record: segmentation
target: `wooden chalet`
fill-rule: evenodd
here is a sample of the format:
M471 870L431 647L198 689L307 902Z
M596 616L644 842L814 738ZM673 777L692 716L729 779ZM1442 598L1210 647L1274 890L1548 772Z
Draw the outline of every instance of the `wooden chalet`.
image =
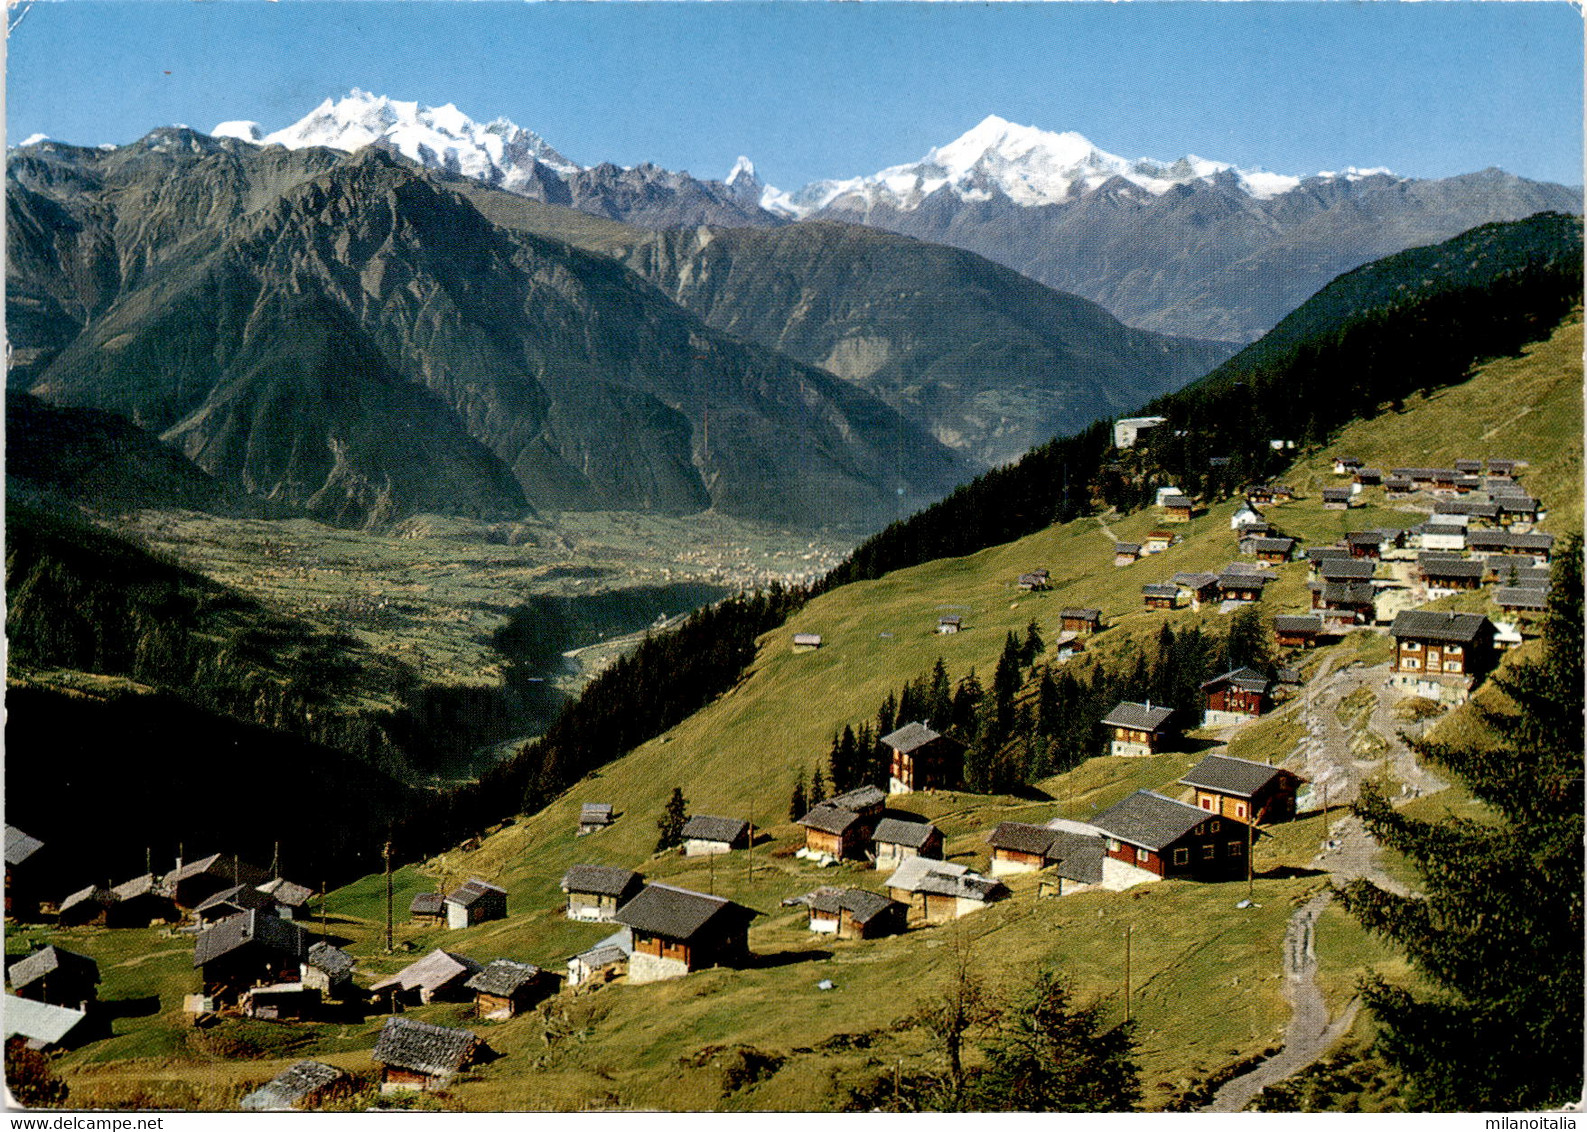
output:
M1189 523L1195 516L1195 505L1192 499L1181 494L1176 494L1163 497L1159 504L1163 513L1162 521L1172 523Z
M1453 463L1455 470L1463 475L1469 475L1480 474L1482 470L1482 461L1475 459L1456 459Z
M1333 465L1333 474L1342 476L1354 474L1356 470L1363 466L1363 460L1353 456L1339 456L1334 458Z
M1293 491L1288 485L1276 484L1265 484L1249 487L1246 492L1247 501L1253 504L1262 505L1287 502L1293 499Z
M568 919L595 922L611 922L618 908L638 893L645 883L640 873L619 867L581 864L571 866L561 880L561 889L567 896L566 915Z
M1499 459L1489 458L1486 462L1486 471L1489 476L1497 478L1511 478L1514 474L1519 461L1509 459Z
M728 817L708 815L692 815L686 822L682 831L684 856L699 856L721 854L744 848L749 844L750 826L746 820Z
M1382 484L1385 475L1381 468L1362 467L1355 470L1352 478L1355 484L1363 486L1378 486Z
M1182 537L1172 532L1160 530L1155 530L1148 533L1141 545L1142 551L1148 555L1161 553L1182 541Z
M1494 627L1485 616L1479 614L1418 610L1399 613L1389 631L1395 642L1395 651L1391 664L1391 682L1429 699L1464 702L1473 686L1490 672L1495 664Z
M312 937L295 923L257 911L247 911L221 920L202 930L196 939L193 966L201 972L203 993L219 1002L237 1002L244 993L255 987L299 982L301 965L307 957Z
M161 888L158 879L150 872L111 888L116 901L108 908L107 923L110 927L123 928L147 927L157 923L178 923L182 918L174 902Z
M939 616L936 632L940 635L955 634L961 631L963 618L958 614L946 614Z
M444 1088L455 1075L479 1058L486 1048L481 1039L471 1031L438 1026L402 1017L391 1017L381 1030L371 1057L381 1068L381 1093L409 1091L430 1091Z
M465 987L475 992L476 1013L482 1019L505 1020L527 1011L559 990L559 979L553 974L531 964L496 958L465 983Z
M1493 597L1494 602L1507 614L1542 614L1547 608L1548 592L1540 588L1510 587L1496 587Z
M1219 601L1248 603L1261 600L1266 586L1272 579L1271 575L1252 572L1228 570L1218 576Z
M1323 619L1315 615L1280 615L1274 618L1276 644L1281 648L1314 648L1324 634Z
M1346 548L1351 558L1381 560L1385 537L1381 530L1348 532L1345 537Z
M465 928L483 922L504 918L507 914L507 894L504 889L477 878L471 878L446 896L444 901L448 928L455 930Z
M861 860L865 859L875 821L850 810L824 802L814 807L798 820L798 824L804 828L806 840L805 850L806 856Z
M346 1071L319 1061L303 1060L294 1064L257 1090L244 1096L238 1104L242 1112L279 1112L313 1110L356 1091L358 1082Z
M1465 515L1472 524L1496 524L1499 517L1498 504L1462 499L1438 500L1434 506L1434 515Z
M889 897L908 908L908 920L929 923L946 922L974 912L1007 895L1007 889L1000 881L971 872L965 865L916 857L903 862L885 882Z
M41 1051L73 1048L88 1039L89 1028L83 1025L87 1018L87 1012L77 1008L64 1007L7 994L4 999L3 1010L6 1043L18 1042L25 1049Z
M253 888L272 879L266 871L239 859L230 854L218 853L192 862L184 863L179 859L174 869L162 879L162 888L183 911L191 911L208 898L219 892L243 885Z
M1345 510L1356 506L1353 490L1349 488L1324 488L1321 493L1323 509L1334 510Z
M886 896L856 888L824 888L812 894L809 900L809 929L813 932L834 934L839 939L866 939L901 933L906 927L906 906Z
M321 993L304 985L300 980L286 983L256 986L243 990L238 999L239 1011L246 1017L270 1020L300 1019L312 1017L319 1009L322 999Z
M1003 822L986 837L991 850L988 871L994 877L1052 869L1059 878L1062 895L1062 880L1070 880L1074 886L1071 891L1100 884L1102 880L1105 846L1100 836L1052 826L1015 822Z
M40 899L38 855L44 843L8 823L5 826L4 867L4 913L8 917L24 921L33 919L37 916Z
M822 645L822 638L820 634L810 633L795 633L792 637L792 652L806 652L818 650Z
M1134 563L1142 557L1142 544L1127 542L1115 542L1114 561L1115 566L1126 566Z
M1309 547L1304 552L1304 556L1309 562L1313 572L1320 570L1323 565L1350 558L1352 553L1346 548L1335 546L1333 547Z
M1524 495L1512 495L1507 494L1493 497L1499 512L1499 522L1506 527L1537 522L1541 517L1541 504L1537 499Z
M105 926L108 921L110 908L118 901L114 892L105 886L91 885L66 896L57 906L57 925L62 926Z
M1199 610L1203 603L1216 600L1218 595L1218 575L1205 572L1180 572L1172 577L1171 582L1188 595L1190 606L1193 610Z
M97 987L101 980L98 965L92 958L49 944L10 965L7 976L16 996L39 1002L86 1011L97 998Z
M1017 587L1023 591L1044 591L1050 588L1050 572L1045 568L1041 568L1021 575L1017 579Z
M438 925L446 921L445 895L440 892L425 892L414 895L410 903L410 918L413 922Z
M1290 562L1293 556L1296 544L1294 539L1285 537L1269 538L1253 538L1249 544L1251 553L1261 562L1279 564Z
M1524 561L1508 555L1489 555L1485 562L1486 569L1485 578L1493 580L1503 586L1548 590L1553 582L1550 567L1529 565Z
M577 834L581 836L597 832L611 825L614 819L612 804L604 803L582 803L580 811Z
M1225 755L1208 755L1180 779L1180 784L1193 788L1197 808L1227 818L1259 825L1292 819L1295 813L1296 793L1302 780L1291 771L1267 764Z
M1055 659L1061 663L1084 651L1086 646L1080 635L1072 631L1060 632L1054 643Z
M911 722L882 737L881 742L890 750L889 793L903 793L927 789L957 789L962 785L964 747L954 739L939 734L919 722Z
M631 940L627 929L623 929L567 960L567 988L572 989L593 989L626 975L632 948Z
M1261 511L1251 502L1247 500L1234 511L1230 518L1230 531L1241 532L1252 527L1268 525Z
M1403 498L1415 493L1416 486L1413 480L1406 476L1392 473L1384 477L1383 485L1386 499Z
M1178 587L1171 584L1149 584L1142 587L1142 591L1145 607L1149 609L1170 610L1177 608L1179 593Z
M943 849L943 838L939 829L931 822L911 821L888 817L877 822L872 837L872 851L875 867L880 870L894 868L903 861L915 856L941 860Z
M1186 877L1202 881L1236 876L1246 868L1247 825L1231 823L1198 808L1151 791L1138 790L1092 820L1106 839L1108 857L1162 877Z
M351 999L358 993L353 981L355 964L351 955L323 940L311 944L300 968L300 981L304 987L326 997L338 999Z
M301 919L309 912L310 902L314 894L310 888L277 876L266 883L257 886L257 890L271 898L276 908L276 914L288 919Z
M1122 701L1103 717L1100 724L1109 734L1109 754L1116 756L1146 756L1155 754L1163 749L1176 730L1172 725L1173 707Z
M1435 516L1415 529L1420 547L1425 550L1432 551L1461 552L1468 548L1468 532L1464 516Z
M1084 636L1101 632L1106 627L1101 609L1079 608L1064 608L1059 613L1059 627L1061 631L1072 631Z
M1418 562L1418 571L1430 599L1462 591L1480 589L1486 570L1486 563L1482 561L1449 557L1423 555Z
M1512 531L1507 533L1507 538L1503 553L1521 557L1530 557L1539 564L1546 564L1551 561L1554 535L1541 532L1530 532L1524 533Z
M704 968L740 964L748 960L748 930L751 920L760 913L726 899L664 884L652 883L619 909L615 921L630 928L632 943L627 979L634 984L679 977Z
M1250 667L1241 667L1216 676L1200 685L1200 689L1205 698L1205 723L1214 726L1240 723L1259 717L1270 708L1271 680Z
M1348 625L1373 624L1376 619L1376 591L1370 581L1323 581L1309 583L1312 609L1321 615L1326 624L1337 626L1342 623Z
M237 885L220 891L211 895L194 907L193 911L196 921L201 924L210 924L241 913L254 911L274 916L279 914L279 907L272 897L251 886Z
M465 1001L470 997L465 983L482 969L480 964L468 957L437 948L397 973L371 985L371 994L391 1004L422 1005L437 1001Z

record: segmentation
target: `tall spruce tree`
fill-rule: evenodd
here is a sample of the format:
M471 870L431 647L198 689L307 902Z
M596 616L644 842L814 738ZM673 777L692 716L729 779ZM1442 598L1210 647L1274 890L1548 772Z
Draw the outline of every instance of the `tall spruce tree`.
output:
M802 767L797 775L795 784L791 794L789 806L789 821L797 821L808 812L809 806L805 774Z
M657 823L658 833L656 851L661 852L681 845L683 829L688 820L687 802L680 787L675 786Z
M1583 865L1582 757L1583 627L1581 541L1576 537L1565 547L1554 569L1538 660L1501 670L1491 681L1513 702L1514 710L1478 710L1496 741L1466 745L1420 743L1418 751L1462 780L1497 821L1450 816L1433 822L1408 818L1377 789L1365 789L1355 810L1379 842L1406 855L1419 869L1424 897L1398 897L1360 880L1343 889L1343 903L1363 924L1400 946L1434 989L1416 994L1375 977L1363 983L1363 998L1383 1026L1379 1047L1408 1080L1414 1107L1444 1110L1510 1110L1549 1107L1580 1097L1583 1085Z

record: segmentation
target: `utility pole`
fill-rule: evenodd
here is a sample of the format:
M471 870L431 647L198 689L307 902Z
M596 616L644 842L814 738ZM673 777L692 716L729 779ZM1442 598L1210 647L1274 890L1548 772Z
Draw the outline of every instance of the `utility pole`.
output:
M394 950L393 939L393 887L391 863L392 857L392 844L388 833L388 839L384 844L382 854L384 862L385 882L385 910L386 914L385 931L385 951L389 954Z
M1322 785L1322 806L1324 821L1324 838L1325 842L1330 840L1330 832L1328 806L1328 786L1326 780Z
M1254 866L1252 857L1254 845L1254 822L1247 822L1247 847L1246 851L1248 892L1247 900L1254 904Z
M322 936L328 935L328 890L326 881L322 878L321 891L321 922Z
M271 875L272 879L280 877L280 844L277 840L274 845L271 869Z
M1125 949L1125 968L1124 973L1125 995L1125 1023L1129 1022L1131 1018L1131 938L1133 931L1133 924L1126 928Z

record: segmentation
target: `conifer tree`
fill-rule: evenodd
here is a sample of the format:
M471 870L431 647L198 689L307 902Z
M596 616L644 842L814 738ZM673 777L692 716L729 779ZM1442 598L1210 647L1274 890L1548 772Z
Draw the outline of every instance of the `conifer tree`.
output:
M854 788L858 774L858 747L854 730L851 726L845 725L840 737L836 739L829 760L829 770L832 789L837 795Z
M877 711L876 734L879 738L888 735L900 725L898 717L898 698L890 692Z
M1237 611L1231 619L1225 646L1225 662L1229 670L1247 666L1261 671L1266 669L1270 662L1269 639L1257 606L1249 603Z
M812 777L808 800L811 809L827 800L827 787L821 770L818 765Z
M943 658L939 656L932 670L926 708L926 714L931 726L941 729L949 726L953 716L953 691L946 665Z
M683 827L688 822L687 802L680 787L675 786L658 822L658 838L655 852L661 852L677 846L681 844Z
M1407 1079L1416 1108L1501 1111L1550 1107L1581 1096L1583 1043L1582 579L1580 538L1565 546L1554 572L1542 633L1544 649L1540 659L1501 670L1491 681L1514 703L1514 711L1480 710L1496 741L1468 746L1423 742L1417 750L1461 779L1497 820L1479 822L1462 816L1419 821L1395 809L1379 789L1364 789L1355 810L1379 842L1406 855L1422 873L1422 897L1397 897L1361 879L1344 888L1343 903L1363 924L1401 947L1434 990L1416 994L1375 977L1363 982L1363 998L1384 1028L1378 1046Z
M1020 658L1022 666L1029 667L1045 648L1045 644L1036 621L1034 619L1029 622L1024 639L1021 646Z
M795 784L791 795L789 807L789 821L797 821L807 813L810 807L807 793L805 773L801 767L797 775Z

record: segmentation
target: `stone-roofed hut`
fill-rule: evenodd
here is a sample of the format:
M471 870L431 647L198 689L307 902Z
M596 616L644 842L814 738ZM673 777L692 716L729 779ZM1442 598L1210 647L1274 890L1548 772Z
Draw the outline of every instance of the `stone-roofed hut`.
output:
M686 822L682 831L684 856L698 856L722 854L746 847L749 842L749 824L746 820L730 817L706 815L692 815Z
M311 1110L355 1091L357 1086L353 1078L343 1070L319 1061L303 1060L294 1064L262 1087L242 1098L238 1108L245 1112L282 1112L300 1110Z
M415 895L410 902L410 919L415 922L439 925L446 920L445 895L440 892L423 892Z
M472 1031L438 1026L402 1017L388 1019L377 1040L372 1057L381 1067L381 1093L420 1090L428 1091L444 1088L451 1078L478 1058L484 1050L484 1043Z
M877 869L891 869L910 857L919 856L941 860L943 849L943 839L940 831L933 823L888 817L878 822L872 835L874 862Z
M577 832L581 836L596 832L610 826L614 820L613 807L610 803L583 803L581 806Z
M389 999L394 1003L427 1004L433 1001L462 1001L467 998L466 981L481 970L481 965L469 957L437 948L395 974L377 982L370 989L375 996Z
M619 909L614 919L630 929L633 949L629 962L628 981L638 983L678 977L707 967L737 965L748 960L748 927L758 913L727 899L664 884L652 883Z
M504 918L507 914L507 894L504 889L477 878L471 878L445 897L444 901L448 927L454 930L465 928L483 922Z
M884 895L855 888L839 888L820 891L811 897L809 904L809 929L814 932L831 933L842 939L862 939L875 938L903 931L906 925L906 907Z
M945 922L984 908L990 903L1007 895L1007 889L1000 881L971 872L967 867L956 863L916 857L904 861L885 882L890 897L908 908L908 919L931 923Z
M196 939L193 966L200 971L205 994L224 1002L235 1001L245 992L256 986L299 982L301 965L307 957L312 937L295 923L258 911L247 911L221 920L204 929Z
M557 991L559 981L556 976L534 965L506 959L495 959L464 983L466 987L475 992L476 1011L480 1018L503 1021L530 1009Z
M57 924L61 926L104 926L108 923L110 910L118 900L112 889L98 885L90 885L67 896L57 905Z
M147 927L157 922L176 923L182 918L174 902L162 889L157 878L150 872L111 888L117 900L108 908L107 925L118 928L130 928Z
M97 987L101 980L98 965L93 958L52 945L48 945L11 964L8 973L8 978L15 993L20 997L59 1006L84 1010L97 999Z

